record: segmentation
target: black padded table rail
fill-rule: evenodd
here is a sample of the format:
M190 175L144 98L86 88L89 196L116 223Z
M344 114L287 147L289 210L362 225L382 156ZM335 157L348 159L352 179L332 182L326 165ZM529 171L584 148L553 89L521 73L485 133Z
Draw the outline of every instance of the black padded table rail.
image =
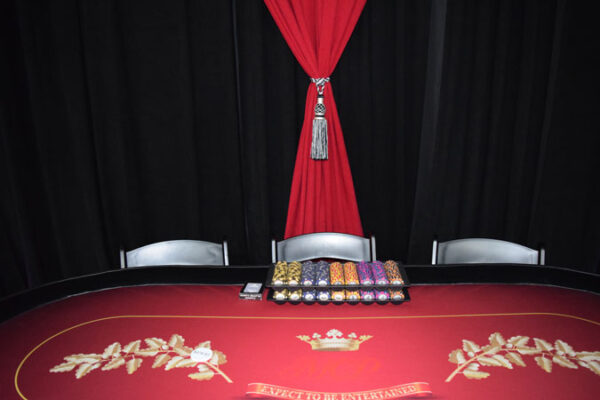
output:
M0 321L4 321L31 309L70 296L87 292L126 286L169 284L240 285L246 282L265 282L271 265L262 266L159 266L112 270L58 281L15 294L0 300ZM403 266L413 286L420 285L455 284L483 284L487 283L549 285L586 291L600 294L600 275L557 267L514 264L467 264L463 265L407 265Z

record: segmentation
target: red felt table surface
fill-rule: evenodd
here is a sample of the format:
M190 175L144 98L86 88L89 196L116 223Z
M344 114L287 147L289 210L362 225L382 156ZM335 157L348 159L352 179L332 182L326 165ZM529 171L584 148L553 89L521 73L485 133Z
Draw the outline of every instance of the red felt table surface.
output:
M3 358L0 368L0 399L110 399L133 398L156 399L243 399L250 384L257 382L320 393L329 392L331 400L385 398L385 394L356 395L361 392L416 382L427 382L434 399L497 399L504 398L597 399L600 387L600 296L566 289L540 286L484 285L423 286L410 288L411 301L400 305L277 305L271 302L238 299L239 286L168 285L120 288L84 294L59 301L23 314L0 325ZM217 366L221 373L206 380L194 380L188 376L200 372L189 356L179 356L194 367L152 368L161 353L171 361L176 355L168 345L155 354L146 339L158 338L168 342L176 334L190 350L202 343L227 361ZM356 351L318 352L297 336L324 337L334 329L344 335L369 336ZM66 372L49 372L65 361L65 357L84 354L101 355L114 343L111 356L87 364L99 366L77 379L76 373L83 363ZM466 365L449 362L449 355L459 349L464 358L476 360L480 379L468 379L463 373ZM482 349L493 340L506 342L518 336L523 337L517 346L503 344L500 350L484 355ZM110 370L101 369L117 357L139 359L130 374L127 363ZM140 340L139 350L125 354L125 345Z

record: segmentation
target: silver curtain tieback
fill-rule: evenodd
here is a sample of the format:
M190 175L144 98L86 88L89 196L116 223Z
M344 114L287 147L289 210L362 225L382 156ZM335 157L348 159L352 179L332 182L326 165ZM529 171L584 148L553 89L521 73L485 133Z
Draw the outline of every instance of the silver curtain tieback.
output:
M325 84L331 80L328 76L324 78L311 78L311 82L315 83L318 95L317 98L317 102L314 109L315 115L313 122L311 152L311 158L314 160L324 160L328 159L327 128L327 121L325 117L326 108L324 104L324 92Z

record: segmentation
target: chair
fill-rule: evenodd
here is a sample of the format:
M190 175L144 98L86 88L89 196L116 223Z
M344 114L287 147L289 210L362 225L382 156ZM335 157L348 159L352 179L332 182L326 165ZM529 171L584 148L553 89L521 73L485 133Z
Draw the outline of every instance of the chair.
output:
M365 238L358 236L348 234L327 232L322 233L314 233L297 236L277 242L273 239L271 243L272 255L272 262L283 261L302 261L320 258L329 258L353 261L376 261L376 252L375 237Z
M453 264L476 263L509 263L522 264L545 265L545 250L542 246L539 251L514 243L495 239L477 238L469 238L440 242L434 239L432 254L432 264Z
M229 265L228 250L228 245L226 240L222 244L210 242L191 240L174 240L154 243L125 252L122 248L120 252L121 268L163 265Z

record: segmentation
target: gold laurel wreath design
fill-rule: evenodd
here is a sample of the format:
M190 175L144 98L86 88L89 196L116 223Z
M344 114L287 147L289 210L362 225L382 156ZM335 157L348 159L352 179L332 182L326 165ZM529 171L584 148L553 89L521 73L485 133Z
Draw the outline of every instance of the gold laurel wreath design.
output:
M449 354L449 362L459 365L448 377L444 382L449 382L458 374L462 374L469 379L486 379L491 373L479 370L480 366L502 367L513 370L513 365L525 367L522 355L536 355L535 360L538 366L548 373L552 373L553 363L565 368L576 369L580 366L590 370L600 376L600 351L583 351L577 352L567 343L561 340L556 340L554 345L542 339L533 338L535 348L528 345L530 337L525 336L514 336L506 341L500 333L496 332L489 335L489 344L482 347L472 341L463 339L463 349L456 349Z
M68 372L76 369L75 375L78 380L99 367L103 371L113 370L125 365L128 374L133 374L141 365L144 357L155 357L151 368L158 368L164 366L166 371L177 368L198 368L198 372L187 375L194 380L211 380L215 374L221 375L229 384L233 382L218 366L227 363L225 354L217 350L212 350L210 341L206 341L199 344L194 348L184 346L184 338L178 334L173 334L168 342L160 338L153 337L144 339L147 348L140 348L142 341L138 340L133 341L124 346L117 342L112 343L106 347L102 354L91 353L87 354L73 354L64 357L64 362L50 369L51 373ZM191 353L197 348L206 348L212 351L212 356L208 361L199 362L191 359Z

